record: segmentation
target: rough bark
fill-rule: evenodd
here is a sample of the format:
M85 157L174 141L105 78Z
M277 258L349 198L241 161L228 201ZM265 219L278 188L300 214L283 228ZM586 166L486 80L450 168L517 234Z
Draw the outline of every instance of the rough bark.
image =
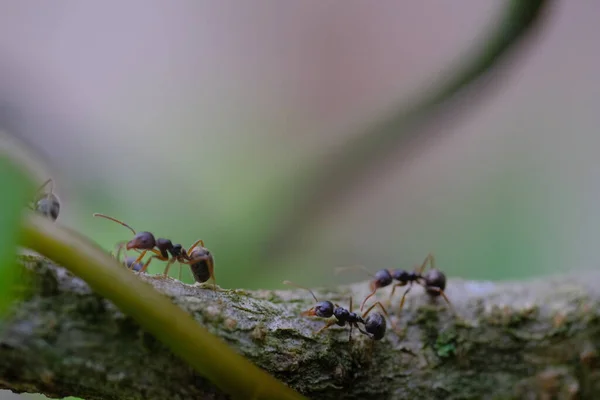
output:
M418 286L411 291L402 314L398 316L398 294L392 305L393 319L404 331L404 338L389 329L383 340L374 342L355 330L352 341L348 343L348 329L336 327L314 335L326 323L318 318L301 317L299 313L315 304L307 292L298 290L280 291L213 290L155 276L140 276L193 315L195 319L258 365L312 399L501 399L512 398L543 399L600 398L600 371L597 351L600 344L599 271L589 273L522 282L494 283L449 279L447 294L453 303L456 316L441 299L433 300ZM84 282L43 258L25 257L21 259L33 283L32 287L2 323L0 334L0 387L17 392L35 392L57 397L70 395L91 399L217 399L228 398L178 359L164 346L106 300L93 293ZM315 291L317 296L347 306L350 295L361 301L368 292L367 283ZM381 290L380 299L386 300L389 290Z

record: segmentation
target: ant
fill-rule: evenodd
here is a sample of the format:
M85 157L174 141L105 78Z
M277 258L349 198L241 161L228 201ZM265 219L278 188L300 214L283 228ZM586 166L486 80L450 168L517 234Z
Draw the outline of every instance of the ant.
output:
M397 287L409 285L403 295L400 304L402 310L406 296L410 291L414 283L422 285L428 294L433 297L442 296L449 306L452 308L451 303L444 292L446 285L446 277L444 273L435 267L435 259L431 252L425 259L420 267L412 272L400 269L394 270L385 269L377 271L374 275L374 279L370 283L370 288L371 292L363 301L361 305L362 310L368 299L374 295L378 289L388 286L395 280L399 282L394 284L390 296L391 300ZM350 267L348 268L339 268L338 271L353 268L359 268L364 270L371 274L371 272L363 267ZM423 272L428 263L431 269L424 275Z
M137 251L142 250L139 256L129 264L134 266L139 263L147 252L152 252L153 254L142 266L139 272L145 272L153 258L156 258L162 261L168 261L167 265L163 274L166 277L171 266L176 261L180 263L179 274L179 280L181 280L181 263L190 265L195 280L201 283L213 278L214 287L216 287L214 272L214 260L211 254L204 246L203 240L198 240L186 251L181 244L173 244L169 239L159 238L155 238L153 234L146 231L137 233L131 226L115 218L95 212L92 216L105 218L118 223L132 231L134 235L133 239L125 243L120 243L116 257L119 259L120 253L123 247L129 250L133 249Z
M36 196L34 202L30 207L30 208L44 216L50 218L54 221L56 221L58 217L60 210L60 201L58 197L54 194L53 190L54 188L53 179L50 178L39 187L36 192ZM39 193L50 183L50 188L49 192Z
M142 268L143 266L141 262L135 262L136 258L137 257L127 257L125 264L127 268L132 270L136 272L139 272Z
M315 316L325 318L336 317L332 320L329 320L323 328L315 333L318 334L334 325L344 327L347 323L350 327L349 338L349 343L352 339L352 330L355 327L362 333L374 340L381 340L385 335L387 324L383 315L377 312L370 313L373 308L378 305L391 322L391 319L386 310L380 302L375 303L361 316L352 311L352 297L350 297L350 308L346 309L329 301L319 301L315 295L310 289L298 285L289 281L283 281L284 284L307 290L318 304L308 310L301 313L304 316ZM358 324L364 325L364 331ZM396 328L392 321L394 329Z

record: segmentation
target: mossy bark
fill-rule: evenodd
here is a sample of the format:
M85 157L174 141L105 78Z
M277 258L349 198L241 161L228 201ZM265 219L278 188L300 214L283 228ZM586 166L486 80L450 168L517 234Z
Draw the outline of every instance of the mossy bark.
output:
M600 399L600 374L598 354L600 343L600 272L589 273L527 282L496 283L450 280L446 292L454 305L455 315L441 299L431 300L419 286L411 291L402 314L398 314L398 295L391 307L393 321L404 331L402 337L393 332L390 326L383 340L374 342L355 330L352 341L348 342L348 330L336 327L314 335L325 322L317 318L300 317L299 313L315 304L307 291L278 291L211 290L211 286L193 286L155 276L139 276L194 316L196 320L252 361L292 387L312 399L555 399ZM26 256L22 259L33 285L2 322L0 333L0 387L17 392L38 392L51 397L76 396L91 399L220 399L227 397L176 357L164 346L106 300L93 293L84 282L44 259ZM347 306L349 297L362 300L367 292L367 283L315 291L317 296ZM387 300L388 290L381 290L380 300Z

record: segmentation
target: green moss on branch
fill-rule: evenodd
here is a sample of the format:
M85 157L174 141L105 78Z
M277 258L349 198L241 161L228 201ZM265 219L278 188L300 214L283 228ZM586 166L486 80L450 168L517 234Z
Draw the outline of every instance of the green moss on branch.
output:
M313 300L303 291L217 291L151 276L141 277L173 300L209 330L226 341L246 357L295 389L314 399L418 398L472 399L477 398L600 398L600 372L597 352L600 345L600 293L593 283L600 281L600 273L591 272L577 276L518 283L494 283L450 280L447 293L457 310L457 319L441 301L432 302L419 287L411 291L403 315L392 317L406 331L403 339L389 330L382 342L373 342L357 333L349 344L347 329L333 328L317 336L314 332L324 325L324 321L300 317L299 313L313 305ZM44 259L25 257L22 261L35 285L25 300L14 306L12 316L3 322L0 339L0 387L19 392L37 392L56 397L71 395L91 399L217 399L228 398L141 328L131 317L124 315L109 302L92 292L83 281ZM317 296L346 305L350 294L357 300L366 296L367 284L316 290ZM382 289L381 300L386 299L387 291Z

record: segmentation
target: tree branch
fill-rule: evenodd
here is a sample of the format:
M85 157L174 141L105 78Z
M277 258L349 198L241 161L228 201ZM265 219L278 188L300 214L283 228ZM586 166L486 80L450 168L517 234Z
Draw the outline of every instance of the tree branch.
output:
M447 293L458 313L456 318L443 301L433 301L418 287L412 290L400 318L392 317L406 332L402 339L389 328L383 341L374 342L357 332L348 344L348 329L332 328L316 336L314 332L324 325L323 321L298 315L315 304L305 291L259 291L231 290L216 291L154 276L140 277L168 296L209 330L226 341L240 353L276 377L312 399L338 399L390 398L399 399L432 398L457 399L488 398L596 398L600 396L600 373L597 350L600 345L600 292L595 283L600 281L600 272L515 283L498 283L449 280ZM15 304L11 316L2 322L0 338L0 387L17 392L38 392L53 397L72 395L88 399L221 399L227 397L169 351L167 347L142 330L132 318L123 314L111 303L92 292L85 282L45 259L23 256L22 261L33 283L32 289L21 302ZM367 295L367 284L363 283L315 292L317 296L347 306L350 295L358 302ZM387 298L388 290L381 290L380 301ZM397 297L391 310L397 315Z

